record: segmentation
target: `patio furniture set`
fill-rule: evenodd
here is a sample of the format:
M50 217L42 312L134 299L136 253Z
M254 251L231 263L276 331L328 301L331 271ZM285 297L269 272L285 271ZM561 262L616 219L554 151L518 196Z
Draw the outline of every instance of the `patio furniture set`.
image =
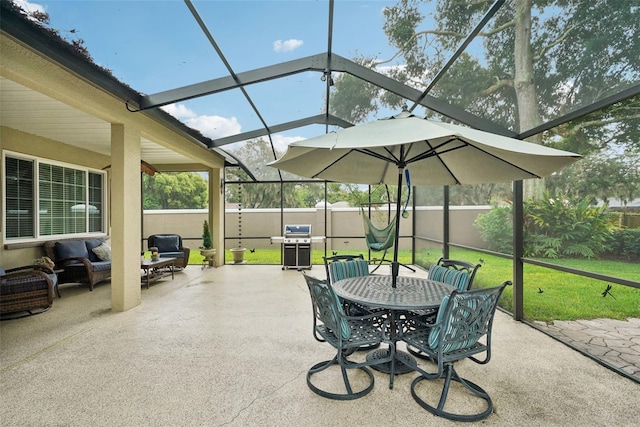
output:
M318 341L330 343L338 351L333 359L317 363L307 371L307 384L311 390L323 397L340 400L352 400L367 395L374 387L374 377L369 367L389 374L389 388L393 388L394 375L413 372L420 374L411 383L411 392L414 399L421 407L438 416L460 421L473 421L486 418L494 410L491 398L480 386L459 376L454 367L455 362L467 358L479 364L487 364L491 356L491 336L493 317L502 291L510 282L492 288L470 289L475 273L480 266L452 260L441 259L431 267L427 278L381 275L370 274L361 264L367 262L357 256L342 256L342 260L326 258L327 280L321 280L302 272L310 292L314 316L314 336ZM484 401L483 410L469 413L463 409L445 407L452 380L458 382L474 396ZM312 377L336 365L340 368L342 375L342 391L319 387ZM424 397L423 388L418 386L423 380L444 380L436 403ZM364 373L368 379L365 386L355 389L350 378L355 369ZM364 361L356 362L350 356L362 349L369 350ZM426 360L436 365L430 369L425 369L413 356ZM396 345L401 342L405 343L411 354L398 350ZM385 347L371 350L381 345ZM322 384L327 384L325 377Z
M59 283L88 283L91 292L96 284L111 277L111 252L105 238L71 238L47 241L43 245L43 252L50 265L28 265L6 270L0 268L0 314L4 314L24 312L26 315L39 313L52 307L54 293L60 298ZM149 289L150 284L168 276L173 279L175 268L183 268L187 266L190 252L189 248L183 246L181 236L174 234L156 234L148 238L149 247L155 246L158 250L158 259L141 259L141 283Z

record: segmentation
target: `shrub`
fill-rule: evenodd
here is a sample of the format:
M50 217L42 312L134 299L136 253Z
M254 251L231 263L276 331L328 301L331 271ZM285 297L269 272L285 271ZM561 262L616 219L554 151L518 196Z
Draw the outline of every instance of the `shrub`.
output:
M611 250L613 244L617 239L613 233L617 228L610 220L611 214L605 206L599 207L592 206L588 198L573 202L560 198L554 198L547 192L543 199L531 199L524 202L524 216L525 256L534 257L556 258L565 257L591 258ZM505 253L511 253L512 243L512 211L510 206L499 207L495 206L489 213L477 216L475 224L479 229L481 236L488 244L490 249ZM624 243L632 249L636 242Z
M498 252L507 253L512 253L513 242L512 211L511 206L500 206L494 205L493 209L485 214L478 215L474 224L479 230L482 238L488 245L488 249Z
M202 233L203 247L205 249L212 249L213 246L211 233L210 230L207 220L204 220L203 227L203 235Z
M569 257L591 258L605 251L608 239L611 235L613 228L609 219L611 215L606 206L597 207L590 204L589 197L573 203L564 199L551 197L548 191L542 199L532 199L525 201L524 209L525 213L525 251L528 256L542 256L550 258Z
M640 229L615 229L606 248L606 256L615 259L634 261L640 261Z

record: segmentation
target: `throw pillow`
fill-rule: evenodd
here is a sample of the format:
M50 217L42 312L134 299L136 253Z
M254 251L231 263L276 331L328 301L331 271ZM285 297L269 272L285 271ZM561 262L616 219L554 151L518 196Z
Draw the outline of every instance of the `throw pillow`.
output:
M62 259L74 257L90 258L84 240L70 240L68 241L59 241L55 243L55 247L57 259Z
M97 238L95 239L89 239L85 240L85 245L86 245L89 256L88 257L89 261L94 262L101 261L99 257L97 257L93 251L94 248L99 246L106 241L102 238Z
M103 243L98 246L92 249L93 252L100 260L105 261L110 261L111 259L111 248L105 243Z
M53 261L48 257L46 255L42 257L34 260L33 263L35 265L47 267L51 269L53 269L55 265Z

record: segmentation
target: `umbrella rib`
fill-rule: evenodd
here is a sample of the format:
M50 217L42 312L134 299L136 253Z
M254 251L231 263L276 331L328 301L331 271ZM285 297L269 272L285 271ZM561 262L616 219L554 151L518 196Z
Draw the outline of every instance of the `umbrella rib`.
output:
M352 152L350 150L326 166L318 172L312 175L311 178L318 178L320 174L321 174L343 159L349 154Z
M377 158L386 162L390 162L391 160L394 164L400 161L385 147L385 151L387 151L391 157L391 158L382 155L369 149L356 149L352 150L354 151L371 156Z
M430 157L437 156L462 148L469 145L466 141L456 138L452 138L433 148L427 140L423 141L430 147L430 150L423 152L416 156L407 160L406 163L410 163L422 160ZM437 150L445 146L451 142L456 140L462 142L463 145L446 149L438 153Z

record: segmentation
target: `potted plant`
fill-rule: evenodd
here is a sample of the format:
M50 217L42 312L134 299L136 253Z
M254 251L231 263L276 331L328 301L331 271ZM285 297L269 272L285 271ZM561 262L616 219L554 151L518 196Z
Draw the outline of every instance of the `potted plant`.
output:
M209 266L214 266L214 257L216 253L216 249L213 248L213 245L211 233L208 222L207 220L204 220L203 226L203 230L202 239L203 245L200 249L201 254L204 258L203 263L208 263Z

